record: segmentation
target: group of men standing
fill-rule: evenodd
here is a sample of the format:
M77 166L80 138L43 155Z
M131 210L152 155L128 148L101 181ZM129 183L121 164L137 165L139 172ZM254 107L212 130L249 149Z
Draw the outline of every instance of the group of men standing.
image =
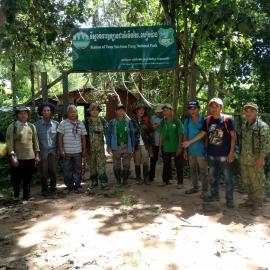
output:
M151 118L148 107L142 101L135 104L132 118L127 116L124 104L118 104L115 109L115 118L108 122L100 116L101 108L96 104L91 104L89 111L89 116L84 123L78 120L77 106L69 105L67 109L67 118L60 123L51 119L55 109L51 104L45 103L38 106L38 112L41 117L35 124L28 123L29 109L23 106L19 107L15 110L17 120L8 127L6 135L11 165L11 180L15 198L19 199L21 181L23 185L23 199L31 201L30 185L35 165L40 168L41 176L42 195L46 196L56 191L56 166L58 158L63 160L64 183L69 191L78 190L81 186L82 165L87 156L89 161L90 181L88 190L94 189L100 184L102 190L108 189L108 178L106 172L106 159L104 146L106 141L108 154L112 154L114 174L117 186L127 186L130 173L131 158L134 158L136 182L138 185L145 184L149 185L155 179L156 163L162 156L163 166L161 186L169 185L172 178L172 158L174 162L177 179L177 188L183 188L183 169L184 159L188 160L190 167L190 176L192 183L192 188L185 191L186 195L199 192L199 177L202 183L201 198L208 202L220 200L219 191L221 172L224 176L226 199L226 205L229 209L234 207L234 200L233 196L234 188L233 165L237 141L239 141L241 172L243 182L248 194L248 200L240 207L251 207L251 213L257 216L261 211L263 199L264 160L270 149L270 134L268 125L257 117L258 109L257 104L249 103L244 106L244 113L247 119L237 136L233 120L227 116L222 114L223 104L222 100L218 98L212 98L208 105L210 114L205 119L200 113L200 104L196 101L189 101L188 106L188 115L183 125L178 117L174 116L173 109L170 104L159 105L156 109L154 114Z

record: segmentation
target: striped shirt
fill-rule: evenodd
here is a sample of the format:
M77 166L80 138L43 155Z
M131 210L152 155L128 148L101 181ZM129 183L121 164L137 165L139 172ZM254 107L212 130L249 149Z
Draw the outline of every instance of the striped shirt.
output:
M82 151L82 143L81 136L87 135L86 129L84 124L80 121L72 122L68 119L64 119L59 125L57 131L65 136L63 138L64 145L64 149L65 153L70 154L74 154L81 153Z

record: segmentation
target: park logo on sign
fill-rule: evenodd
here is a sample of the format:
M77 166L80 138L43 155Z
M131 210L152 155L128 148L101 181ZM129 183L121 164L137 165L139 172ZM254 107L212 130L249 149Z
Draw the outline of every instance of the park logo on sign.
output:
M89 36L85 33L81 31L73 35L73 46L78 49L85 49L89 46L90 42Z
M167 47L173 44L174 42L174 29L172 28L167 29L161 28L158 30L159 36L159 40L158 40L161 45Z

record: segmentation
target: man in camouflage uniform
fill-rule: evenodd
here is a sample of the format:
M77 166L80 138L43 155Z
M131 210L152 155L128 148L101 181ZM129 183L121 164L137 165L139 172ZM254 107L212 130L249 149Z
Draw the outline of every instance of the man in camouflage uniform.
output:
M244 186L248 194L248 199L242 204L240 204L240 207L251 207L251 215L258 215L262 213L262 205L264 196L263 189L263 183L265 178L264 167L265 162L265 158L270 151L270 130L268 125L258 118L257 114L258 110L258 106L253 103L249 103L244 106L244 113L246 117L247 121L242 128L240 134L240 157L241 175Z
M107 126L107 121L103 118L99 116L101 109L97 104L91 104L90 109L89 107L90 116L87 123L89 136L90 149L89 162L90 177L90 181L89 189L92 189L98 186L98 179L100 182L101 189L108 189L108 179L106 173L106 159L104 145L104 136L106 135L108 124Z

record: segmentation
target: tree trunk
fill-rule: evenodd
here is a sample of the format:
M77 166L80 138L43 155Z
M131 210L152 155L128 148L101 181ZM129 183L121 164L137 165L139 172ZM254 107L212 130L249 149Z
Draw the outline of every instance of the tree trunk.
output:
M15 107L17 103L17 99L16 94L17 96L16 81L16 62L15 55L14 55L11 60L11 87L12 93L13 107Z
M31 87L31 95L34 96L35 92L35 77L34 62L33 64L32 60L29 66L30 75Z

